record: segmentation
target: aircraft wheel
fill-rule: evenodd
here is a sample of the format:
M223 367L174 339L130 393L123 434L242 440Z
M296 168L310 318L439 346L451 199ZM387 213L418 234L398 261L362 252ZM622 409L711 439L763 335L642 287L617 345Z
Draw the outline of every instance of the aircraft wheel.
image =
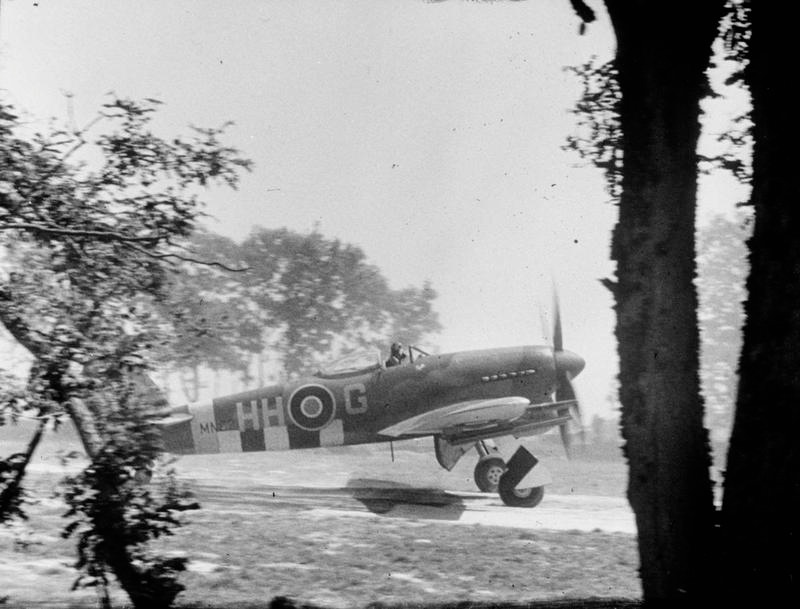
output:
M503 474L506 470L506 465L504 461L501 457L487 455L479 460L474 469L474 481L481 492L497 492L500 480Z
M537 506L541 501L544 495L544 486L533 487L524 489L508 488L503 484L503 480L501 477L498 490L500 496L505 505L513 507L524 507L531 508Z

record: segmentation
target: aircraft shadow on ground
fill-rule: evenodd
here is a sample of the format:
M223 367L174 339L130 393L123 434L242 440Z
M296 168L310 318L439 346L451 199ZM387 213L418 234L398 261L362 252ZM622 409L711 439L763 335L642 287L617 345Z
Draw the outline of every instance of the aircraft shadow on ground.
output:
M377 514L401 517L412 515L416 517L445 520L458 520L466 509L463 499L457 495L435 488L418 488L392 481L366 478L353 478L348 481L346 488L354 499L360 502L370 511Z

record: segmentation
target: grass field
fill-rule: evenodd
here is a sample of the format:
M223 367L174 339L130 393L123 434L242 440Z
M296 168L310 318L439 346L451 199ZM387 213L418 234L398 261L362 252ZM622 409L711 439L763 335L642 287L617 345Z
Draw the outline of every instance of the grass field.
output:
M433 604L460 601L475 603L509 603L596 598L640 598L634 535L601 532L537 530L442 523L404 518L381 517L367 513L328 513L306 507L281 505L255 510L245 505L228 504L190 513L178 535L164 542L161 549L188 557L189 569L181 578L187 589L178 599L181 606L230 607L269 602L275 596L286 596L298 602L337 608L406 603ZM95 603L92 591L70 592L75 554L74 542L61 539L63 505L51 495L59 476L49 465L56 449L45 447L30 480L37 502L30 507L31 521L0 530L0 597L8 596L8 606L35 607L89 607ZM625 487L625 469L621 460L604 458L565 460L555 444L542 443L554 480L547 493L621 496ZM413 444L397 448L397 464L388 460L385 447L327 453L320 458L336 468L364 468L375 476L396 476L405 459L427 464L426 446ZM213 460L197 460L185 467L196 476L236 487L250 462L231 470ZM301 479L309 474L312 458L296 457L284 460L285 475ZM126 597L119 590L114 594L119 607L125 605Z

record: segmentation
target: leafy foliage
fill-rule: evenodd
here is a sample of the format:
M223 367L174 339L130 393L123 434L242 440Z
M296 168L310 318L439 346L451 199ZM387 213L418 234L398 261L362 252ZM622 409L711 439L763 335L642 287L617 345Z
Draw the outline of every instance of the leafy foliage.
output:
M583 93L572 111L576 118L576 132L567 136L563 149L573 151L603 172L606 180L606 189L613 202L621 195L623 168L623 161L621 148L620 115L621 92L617 79L617 69L613 60L600 64L595 56L584 64L565 68L579 79ZM752 124L749 112L744 112L732 119L729 128L722 130L716 138L722 150L712 155L698 155L700 170L705 173L720 169L730 172L740 183L749 185L752 171L749 160L752 146ZM749 37L749 7L745 0L729 0L721 23L719 36L723 47L723 58L731 62L732 67L725 84L744 87L743 72L746 62L746 48ZM709 89L708 96L717 96L715 92Z
M727 129L722 130L715 139L721 150L713 155L698 154L700 171L708 174L715 169L721 169L731 173L741 184L750 185L752 176L752 121L750 109L733 116ZM722 48L722 59L727 62L729 72L724 82L725 86L735 87L740 94L748 91L744 73L748 63L747 48L750 39L749 2L745 0L728 0L725 13L720 24L719 38ZM709 96L714 97L720 94L710 90Z
M235 187L241 170L249 168L249 163L219 141L224 129L196 129L191 139L157 137L149 127L158 102L114 99L105 105L95 121L81 132L55 130L24 136L12 108L0 106L0 235L4 264L0 274L0 323L34 358L24 390L1 393L0 413L32 408L42 417L72 417L91 460L90 468L68 482L67 499L73 521L66 533L78 536L80 583L105 586L112 571L138 607L167 606L181 589L175 579L181 561L148 557L145 541L166 534L178 522L174 514L188 506L171 484L160 499L133 484L133 474L154 464L159 451L158 434L145 422L149 413L163 404L145 374L166 336L160 310L172 285L176 263L195 260L180 244L193 232L202 213L197 189L214 183ZM18 492L24 469L8 461ZM107 127L92 139L88 136L98 123Z
M15 424L18 420L19 416L26 407L25 393L24 388L20 387L19 379L0 368L0 426L10 423Z
M115 128L98 136L90 148L86 132L70 133L57 130L47 134L35 134L30 142L15 135L16 116L6 107L0 114L0 135L4 143L0 153L0 231L14 231L13 237L27 239L48 247L54 257L54 267L76 281L86 283L108 280L110 276L100 261L94 264L90 257L106 263L125 258L126 266L154 276L150 285L142 281L130 287L129 292L139 287L156 288L164 270L153 261L182 257L174 241L191 233L200 214L199 201L193 187L214 182L237 186L239 170L249 168L249 162L239 158L236 151L218 144L222 129L196 129L196 138L189 140L159 138L149 131L149 123L156 108L156 102L136 102L116 99L106 104L96 122L111 123ZM84 163L71 163L70 159L79 151L102 158L99 168L91 169ZM80 260L83 264L70 269L68 262Z
M749 0L729 0L726 4L726 11L721 21L719 37L723 44L726 58L734 62L738 67L727 80L726 84L740 83L745 85L744 69L748 62L748 46L751 34L750 19L750 10Z
M20 469L26 464L25 453L14 453L0 460L0 499L1 497L0 507L3 520L9 520L13 518L26 519L27 517L23 508L23 504L26 497L23 489L19 488L18 482Z
M613 60L599 65L597 58L593 57L584 64L565 68L579 77L584 92L572 112L577 118L577 133L568 136L563 149L574 151L581 157L603 171L606 179L606 190L613 200L617 201L621 193L622 165L621 138L619 118L621 95L616 76L616 70Z

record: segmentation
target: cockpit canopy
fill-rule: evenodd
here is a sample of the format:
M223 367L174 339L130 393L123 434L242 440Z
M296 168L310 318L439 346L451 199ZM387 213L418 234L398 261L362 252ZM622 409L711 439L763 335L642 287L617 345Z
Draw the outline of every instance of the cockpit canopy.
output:
M334 377L346 375L353 375L364 374L381 368L382 364L381 355L379 349L366 349L349 353L329 363L322 366L316 376L327 377Z
M320 377L330 377L353 376L364 374L381 369L384 365L382 356L378 348L372 348L355 351L347 354L320 367L316 375ZM408 348L409 358L405 361L410 363L430 354L411 344Z

